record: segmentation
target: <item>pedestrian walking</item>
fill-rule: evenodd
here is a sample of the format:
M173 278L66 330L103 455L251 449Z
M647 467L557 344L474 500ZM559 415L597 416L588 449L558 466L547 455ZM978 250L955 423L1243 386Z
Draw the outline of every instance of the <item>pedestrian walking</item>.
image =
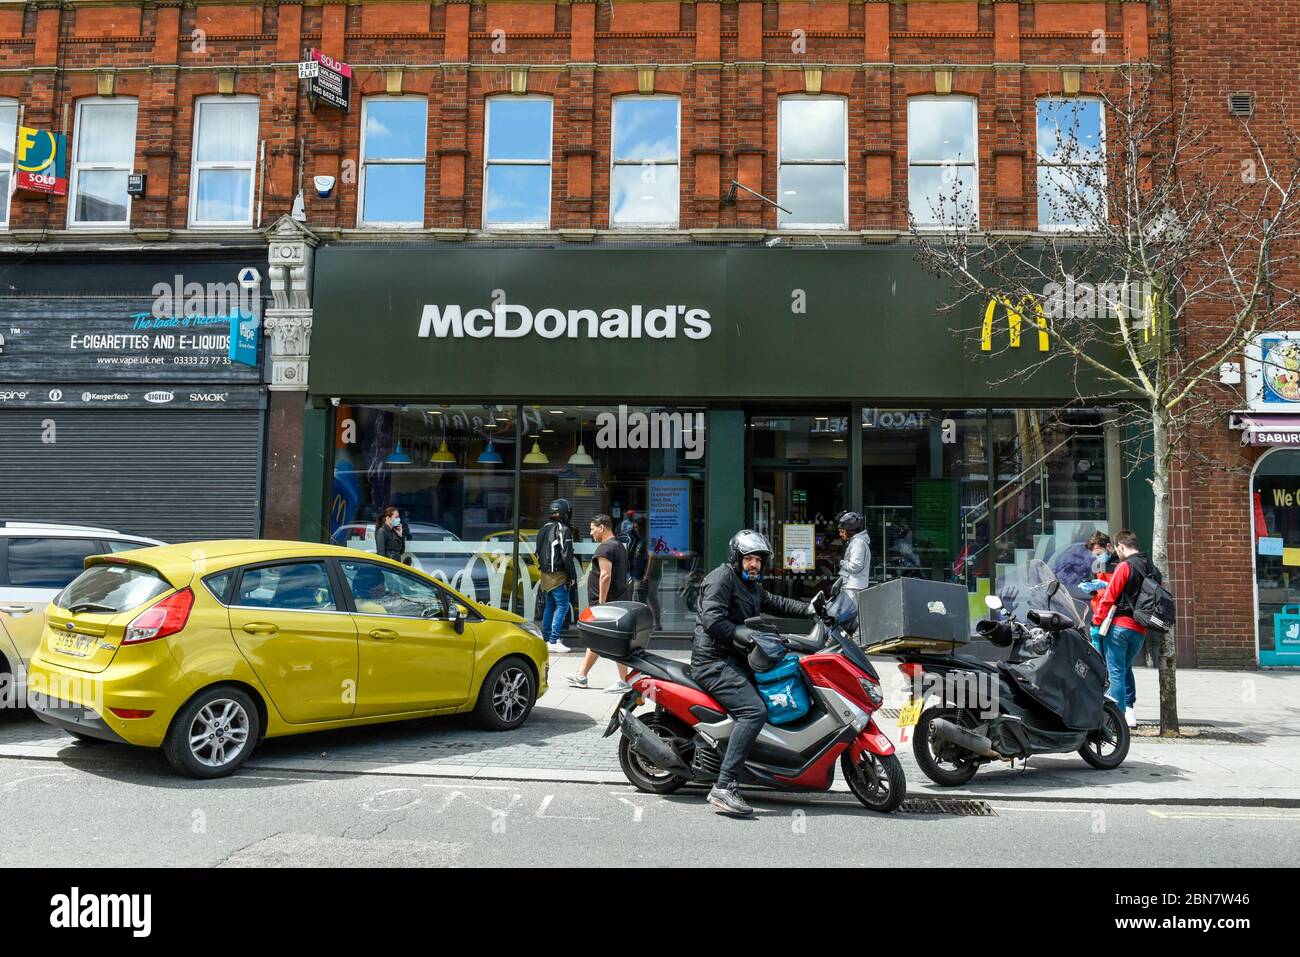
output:
M570 587L576 583L577 575L573 547L573 534L569 525L570 505L566 499L558 499L551 502L548 511L549 517L538 533L536 540L536 557L544 599L544 610L542 622L542 632L551 654L564 654L571 650L559 639L568 621L570 602Z
M589 606L597 606L608 602L629 600L630 596L628 576L629 564L626 547L614 536L612 517L601 513L590 521L590 534L597 545L587 577ZM588 649L578 673L566 676L567 683L576 688L588 688L588 674L600 657L595 651ZM620 681L604 689L608 693L622 693L632 689L627 680L628 668L620 663L616 663Z
M1123 707L1130 700L1128 688L1133 679L1131 667L1145 643L1146 629L1134 619L1134 604L1144 579L1151 578L1158 584L1162 583L1161 573L1139 549L1137 535L1126 528L1115 535L1114 546L1119 560L1094 613L1093 624L1098 626L1102 637L1110 683L1106 695ZM1126 706L1125 719L1130 728L1136 726L1135 710Z
M1094 583L1090 601L1092 613L1095 619L1101 598L1119 563L1120 559L1109 536L1105 532L1096 531L1087 541L1086 546L1094 558ZM1126 674L1126 716L1132 715L1135 723L1135 713L1136 693L1133 673L1131 665ZM1094 647L1105 657L1104 640L1101 635L1099 625L1092 625L1090 636Z
M378 555L400 562L403 554L406 550L405 531L402 525L399 510L394 506L390 505L383 510L376 522L376 551Z

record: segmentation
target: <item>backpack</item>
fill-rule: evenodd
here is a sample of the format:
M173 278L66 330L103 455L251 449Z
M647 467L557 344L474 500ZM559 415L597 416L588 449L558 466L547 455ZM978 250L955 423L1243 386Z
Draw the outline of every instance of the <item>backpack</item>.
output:
M1132 602L1133 619L1149 631L1163 633L1168 631L1174 626L1176 618L1173 595L1162 585L1158 571L1153 575L1143 576L1140 586Z

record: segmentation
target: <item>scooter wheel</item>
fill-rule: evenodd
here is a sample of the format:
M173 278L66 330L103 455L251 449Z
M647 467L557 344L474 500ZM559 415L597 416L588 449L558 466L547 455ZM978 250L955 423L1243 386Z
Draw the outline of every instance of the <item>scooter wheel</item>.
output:
M976 722L970 712L961 709L936 707L924 710L913 732L913 751L918 764L925 775L937 784L947 787L956 787L966 783L978 772L979 762L974 755L954 760L940 760L935 753L935 745L932 724L935 719L943 718L966 728L973 727Z
M660 769L634 749L626 736L621 736L619 743L619 759L622 770L630 783L640 791L663 795L674 793L687 783L687 779L676 774ZM638 716L647 726L662 738L669 741L684 738L689 742L689 734L682 731L675 720L660 711L649 715ZM690 754L686 753L682 756L689 762ZM683 750L679 745L679 753Z
M901 763L896 754L881 756L868 751L863 752L861 763L855 763L847 750L841 757L841 769L845 779L854 794L864 806L873 811L888 813L897 809L906 799L906 779Z
M1103 728L1089 733L1083 745L1079 750L1080 755L1091 767L1102 770L1111 770L1119 767L1125 759L1129 750L1131 734L1125 719L1124 712L1112 701L1107 699L1104 704Z

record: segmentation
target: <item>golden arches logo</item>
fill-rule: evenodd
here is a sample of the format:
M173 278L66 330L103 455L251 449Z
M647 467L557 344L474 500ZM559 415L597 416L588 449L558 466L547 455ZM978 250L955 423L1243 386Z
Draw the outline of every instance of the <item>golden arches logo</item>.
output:
M985 309L981 335L981 351L991 351L995 316L999 304L1005 308L1009 333L1009 347L1019 348L1021 344L1022 325L1027 315L1038 328L1038 350L1045 353L1049 348L1048 322L1041 303L1036 297L1026 297L1020 301L1019 305L1013 305L1009 298L991 298Z

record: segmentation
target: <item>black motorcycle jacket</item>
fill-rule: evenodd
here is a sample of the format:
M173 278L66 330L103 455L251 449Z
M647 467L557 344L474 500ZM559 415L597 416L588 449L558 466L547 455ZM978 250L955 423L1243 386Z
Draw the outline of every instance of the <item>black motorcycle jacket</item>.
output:
M703 581L692 649L691 665L697 667L730 657L744 664L747 654L735 646L732 639L736 628L750 618L765 612L787 617L806 617L810 611L809 603L769 594L758 583L745 581L730 563L725 563L712 571Z

